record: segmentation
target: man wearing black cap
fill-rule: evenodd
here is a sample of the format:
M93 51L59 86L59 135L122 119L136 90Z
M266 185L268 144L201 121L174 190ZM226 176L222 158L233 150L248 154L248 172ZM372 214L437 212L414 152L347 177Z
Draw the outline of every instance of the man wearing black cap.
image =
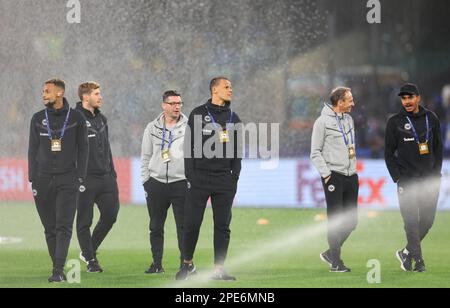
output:
M398 186L398 194L401 213L404 221L407 240L407 245L404 249L397 251L396 255L399 260L404 271L413 271L413 261L415 261L414 272L425 272L425 265L422 254L421 243L433 225L436 213L439 195L443 153L443 148L439 120L435 114L420 105L421 98L419 90L415 84L404 84L399 93L403 107L400 112L392 116L387 122L385 145L385 160L392 179Z

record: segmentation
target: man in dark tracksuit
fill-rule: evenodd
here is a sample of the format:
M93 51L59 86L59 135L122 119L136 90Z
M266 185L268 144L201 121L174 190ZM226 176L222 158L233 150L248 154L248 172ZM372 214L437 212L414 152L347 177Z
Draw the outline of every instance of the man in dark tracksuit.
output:
M163 96L162 103L163 112L155 120L148 124L143 135L141 158L141 176L146 196L148 210L150 218L150 239L153 261L145 273L150 274L160 274L165 272L162 264L164 245L164 227L169 207L172 205L177 231L177 236L181 262L183 260L181 247L184 218L184 211L187 186L184 168L184 138L187 122L187 117L181 113L183 103L180 94L175 91L166 91Z
M385 145L385 160L392 179L398 186L398 194L401 213L404 221L407 240L406 248L395 252L404 271L413 271L412 264L415 260L414 272L422 272L426 271L421 248L421 243L424 239L433 225L435 218L440 189L441 174L443 155L443 147L439 120L435 114L420 105L421 98L419 90L415 84L406 84L401 89L399 94L403 107L400 112L391 117L387 122Z
M88 128L89 152L88 174L85 183L86 191L80 192L77 207L77 235L81 250L80 259L85 262L89 273L100 273L104 271L97 260L97 251L116 221L119 210L119 197L117 181L117 175L114 166L109 140L107 119L100 111L102 104L102 99L100 89L100 85L94 82L86 82L79 86L79 96L82 101L77 104L77 109L84 117ZM93 223L94 203L98 206L100 214L100 218L92 234L90 229Z
M337 273L351 272L345 265L341 258L341 248L345 242L357 226L358 216L357 212L359 185L356 164L355 138L354 121L349 114L354 106L353 96L350 88L340 87L332 91L330 99L332 105L325 104L321 115L314 124L311 145L311 158L312 162L321 175L327 204L328 228L328 237L329 249L320 255L321 260L330 265L330 272Z
M46 108L33 116L31 121L28 157L29 171L29 180L32 184L33 193L38 213L45 230L45 234L49 253L53 263L53 273L48 282L65 282L64 268L68 253L76 210L76 200L79 190L83 190L83 182L86 176L89 151L87 136L86 122L78 111L71 109L64 96L65 84L62 80L54 79L46 82L43 93L43 98Z
M183 250L185 259L182 267L176 276L176 280L185 280L195 266L192 262L208 198L211 198L214 222L214 241L215 271L212 278L218 280L235 280L235 277L228 275L223 268L227 254L230 238L230 226L232 215L232 206L237 189L237 185L241 169L241 159L238 154L241 150L235 124L241 122L238 116L230 109L232 93L231 81L224 77L217 77L212 80L210 86L212 97L206 104L194 109L190 115L188 123L189 132L186 133L185 146L185 160L186 176L189 184L186 200L185 220L183 242ZM223 150L223 154L207 153L208 149L212 151ZM216 141L211 147L210 139ZM209 148L205 145L210 144Z

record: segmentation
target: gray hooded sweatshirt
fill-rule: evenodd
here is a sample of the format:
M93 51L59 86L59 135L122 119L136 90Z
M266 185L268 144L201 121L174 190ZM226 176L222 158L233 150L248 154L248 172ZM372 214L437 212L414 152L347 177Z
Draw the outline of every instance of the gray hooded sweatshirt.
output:
M356 174L356 158L349 159L349 147L353 146L356 149L355 145L351 141L351 133L355 141L354 122L352 118L349 114L339 114L335 113L330 105L325 104L320 117L316 121L313 128L311 147L311 153L310 157L313 164L319 172L322 178L327 178L333 171L346 176L351 176ZM337 120L335 116L339 117L342 127L347 137L348 147L346 144Z
M164 113L162 113L146 127L143 138L141 157L141 177L142 183L146 183L151 177L162 183L172 183L185 180L184 155L184 137L188 119L184 114L181 114L181 118L175 126L171 128L166 128L165 139L165 151L168 148L170 132L172 133L172 143L170 149L170 162L164 164L162 157L162 143L164 132Z

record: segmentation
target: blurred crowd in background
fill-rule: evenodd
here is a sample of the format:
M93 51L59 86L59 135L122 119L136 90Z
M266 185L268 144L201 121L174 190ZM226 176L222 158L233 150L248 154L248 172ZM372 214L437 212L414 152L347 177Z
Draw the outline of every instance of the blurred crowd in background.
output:
M312 125L333 87L343 85L351 87L356 101L355 116L359 157L382 158L384 150L384 131L387 118L401 108L397 93L401 83L417 82L423 94L423 105L435 112L441 121L443 137L446 141L446 156L450 156L450 142L447 137L450 97L450 25L448 21L450 2L438 0L410 0L382 1L382 24L369 24L366 19L368 9L365 1L343 0L257 0L210 0L160 1L134 0L82 1L81 24L68 24L66 20L67 9L64 1L49 0L44 8L39 0L21 1L0 0L0 101L1 157L25 157L28 143L28 126L32 114L43 107L41 97L43 82L51 77L60 77L67 82L67 97L74 106L77 100L76 90L79 84L90 79L101 83L104 100L104 113L109 119L111 141L114 155L120 157L139 156L142 136L146 124L159 114L162 93L171 88L182 92L185 114L209 98L208 80L217 75L227 75L233 82L235 97L232 105L245 122L280 123L280 153L282 157L308 157Z

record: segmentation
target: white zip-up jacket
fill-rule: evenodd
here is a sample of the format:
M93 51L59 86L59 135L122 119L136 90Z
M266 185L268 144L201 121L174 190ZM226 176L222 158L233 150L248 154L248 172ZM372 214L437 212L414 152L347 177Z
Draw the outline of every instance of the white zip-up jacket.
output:
M170 131L172 134L172 144L170 150L170 162L164 163L162 159L162 144L164 128L164 113L161 113L156 119L147 125L143 136L141 156L141 179L143 184L147 182L151 177L162 183L172 183L185 180L184 153L184 138L188 119L183 113L177 124L172 129L166 128L165 141L165 151L168 148Z
M354 122L352 118L349 114L336 114L330 105L325 104L320 117L316 121L313 128L311 147L311 153L310 157L313 164L319 172L322 178L327 178L333 171L346 176L351 176L357 173L356 164L356 158L349 159L349 146L353 146L356 150L355 144L351 144L351 133L353 136L353 140L355 140ZM349 145L345 144L344 138L336 118L337 115L340 120L347 138Z

